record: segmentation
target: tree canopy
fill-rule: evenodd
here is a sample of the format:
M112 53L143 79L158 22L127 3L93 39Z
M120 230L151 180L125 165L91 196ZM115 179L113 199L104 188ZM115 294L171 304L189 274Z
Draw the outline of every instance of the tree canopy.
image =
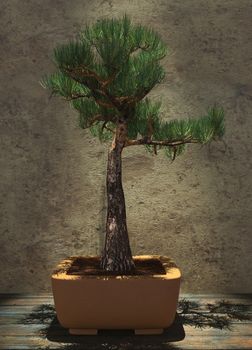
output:
M160 64L160 60L166 56L168 49L158 34L151 29L138 25L132 25L130 18L125 14L122 19L103 19L98 21L90 27L86 26L78 35L77 40L71 40L66 44L57 46L54 50L53 60L58 70L53 74L44 76L40 82L42 86L51 90L51 94L61 96L69 102L72 108L79 112L79 127L84 128L90 128L91 133L104 141L112 139L119 119L123 117L127 124L127 140L125 147L133 145L144 145L148 151L157 152L157 148L164 148L167 156L173 159L183 151L187 143L205 143L224 135L224 112L222 108L209 108L205 116L183 120L162 121L160 110L161 102L151 102L147 95L165 76L164 68Z

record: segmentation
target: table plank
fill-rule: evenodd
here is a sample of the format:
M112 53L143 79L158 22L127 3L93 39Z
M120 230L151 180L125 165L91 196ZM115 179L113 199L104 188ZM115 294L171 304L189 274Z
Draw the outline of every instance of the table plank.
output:
M64 328L57 323L57 324L51 326L48 324L34 324L24 325L20 324L0 325L0 332L1 336L32 336L41 334L43 335L48 329L50 327L50 333L57 335L62 335L64 338L67 332L68 334L68 330ZM198 336L202 337L209 336L243 336L243 335L252 337L252 323L232 323L231 330L226 329L206 328L201 329L188 325L183 326L186 333L191 336Z
M217 295L212 297L209 295L205 295L199 296L201 295L192 296L188 294L180 294L179 301L186 299L190 300L192 302L196 302L201 304L214 303L222 301L227 300L232 303L238 303L246 305L252 305L252 295L248 293L246 297L237 297L234 295ZM16 306L44 304L54 304L53 296L46 296L46 297L38 295L38 296L27 297L20 294L19 296L11 297L6 297L0 298L0 308L3 306L9 306L13 305Z
M137 339L141 336L136 336L136 341L128 338L120 340L104 338L101 341L97 335L96 339L88 340L86 335L85 340L81 341L79 349L91 350L112 349L118 349L119 344L123 350L122 344L130 345L126 348L131 350L138 349L158 349L198 350L217 350L236 349L252 350L252 340L251 336L243 336L242 338L239 336L230 337L210 336L202 338L188 335L185 339L179 342L173 343L164 342L160 343L159 339L155 340L142 339ZM53 342L45 338L17 336L12 336L8 337L0 337L0 350L29 349L35 350L39 348L43 348L47 347L51 350L58 349L63 349L70 350L72 344L72 349L76 350L76 342L72 343L66 340L66 342ZM82 347L84 343L86 347ZM169 346L170 343L172 347Z
M89 350L114 349L131 350L149 349L196 350L201 349L203 350L252 349L252 319L243 321L231 320L230 325L232 330L224 329L220 329L208 326L201 329L185 323L183 325L186 335L185 340L169 343L165 334L160 336L134 336L132 330L132 335L122 336L115 336L109 335L109 331L102 334L102 331L96 336L75 337L68 334L68 330L63 328L58 324L54 307L54 302L52 294L43 294L33 295L24 293L6 294L2 293L0 296L0 350L42 349L47 347L51 350L57 349L72 350L84 349ZM188 316L194 317L193 311L197 311L200 314L210 314L207 304L215 304L224 300L230 303L244 305L247 309L245 313L252 316L252 294L221 294L216 295L210 294L182 294L180 296L180 301L185 299L191 303L197 303L190 306ZM224 316L224 313L219 312L217 313L211 313L211 317L218 316ZM76 349L76 344L80 345Z
M20 298L14 297L16 298L9 298L0 299L0 310L2 306L25 306L41 304L54 304L54 300L53 297L49 297L45 298L46 297L28 298Z

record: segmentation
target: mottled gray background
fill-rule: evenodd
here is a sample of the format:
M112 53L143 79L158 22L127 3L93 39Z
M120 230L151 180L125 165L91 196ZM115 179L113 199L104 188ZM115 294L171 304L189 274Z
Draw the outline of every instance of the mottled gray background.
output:
M167 73L165 80L151 92L150 97L163 100L163 118L197 117L205 113L207 107L217 103L224 107L226 116L225 144L220 142L205 146L192 145L172 164L161 151L157 156L150 155L140 146L125 149L123 155L123 174L129 233L133 254L161 254L173 257L183 272L181 292L252 292L252 234L251 188L252 64L252 2L248 0L109 0L42 0L6 0L1 3L1 85L0 90L1 132L1 214L0 257L1 271L0 292L51 292L50 274L59 260L72 255L100 254L103 241L106 211L105 180L108 144L102 144L87 131L78 128L78 115L64 100L56 97L49 100L49 93L37 83L43 74L53 72L52 53L54 46L75 37L81 27L103 17L121 16L126 11L133 22L150 26L157 31L173 52L162 61Z

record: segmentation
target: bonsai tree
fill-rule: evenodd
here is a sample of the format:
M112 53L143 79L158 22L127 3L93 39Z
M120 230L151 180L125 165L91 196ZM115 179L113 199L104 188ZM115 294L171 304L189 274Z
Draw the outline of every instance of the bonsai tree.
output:
M79 114L79 126L84 129L89 128L91 133L102 141L112 141L108 151L107 174L106 182L107 188L107 215L105 244L101 257L101 269L119 274L132 274L135 268L128 237L126 218L125 200L122 184L122 152L125 147L143 145L147 151L157 154L158 150L163 150L172 161L185 150L186 144L198 143L204 144L222 137L224 132L224 113L222 108L213 107L208 109L206 115L196 119L162 121L160 117L161 102L151 102L147 95L164 78L165 72L159 61L167 54L167 47L158 35L151 29L138 25L132 25L129 17L125 14L122 19L104 19L97 21L94 25L85 27L78 35L77 39L56 47L54 53L53 60L57 67L57 71L49 76L44 76L40 82L42 86L51 90L51 95L63 96Z

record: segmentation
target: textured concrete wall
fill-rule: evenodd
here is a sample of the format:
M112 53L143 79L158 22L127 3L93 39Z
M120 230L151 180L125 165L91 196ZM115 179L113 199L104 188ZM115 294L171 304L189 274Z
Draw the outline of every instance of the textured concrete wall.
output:
M203 147L193 145L171 165L162 152L157 156L150 155L141 147L124 149L123 158L123 175L129 233L133 254L160 254L173 256L183 273L182 292L252 292L251 175L252 48L252 30L251 26L252 4L250 0L124 0L85 0L25 0L5 0L1 6L1 71L1 108L1 179L0 183L1 215L0 255L1 271L0 292L51 292L50 275L52 270L61 259L71 255L100 254L103 238L106 211L105 176L108 145L102 144L91 136L88 130L78 128L78 115L65 101L56 97L49 100L49 93L38 84L41 75L55 71L51 58L53 47L75 37L82 25L91 24L101 17L121 16L126 10L134 22L150 26L158 32L174 53L162 60L167 72L165 80L148 95L154 99L163 98L163 118L199 117L215 102L224 107L226 115L225 145L220 142Z

